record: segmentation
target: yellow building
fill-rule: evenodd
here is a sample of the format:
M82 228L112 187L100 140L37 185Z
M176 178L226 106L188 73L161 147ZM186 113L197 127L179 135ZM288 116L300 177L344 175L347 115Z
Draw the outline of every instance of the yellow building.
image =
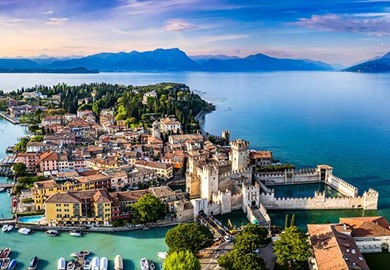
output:
M107 225L111 224L111 207L112 201L107 191L103 189L98 190L82 191L72 191L64 193L57 193L50 196L45 202L45 213L48 224L53 225L83 225L94 224Z

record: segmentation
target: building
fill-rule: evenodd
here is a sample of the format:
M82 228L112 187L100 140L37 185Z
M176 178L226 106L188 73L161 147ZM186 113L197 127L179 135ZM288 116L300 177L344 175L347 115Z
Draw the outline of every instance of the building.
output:
M28 172L35 173L37 172L37 170L39 163L39 156L41 156L37 153L18 153L15 160L15 163L22 163L26 165L26 169Z
M187 142L185 141L192 141L195 143L201 143L205 140L203 140L203 136L200 134L182 134L180 135L173 135L169 136L169 143L172 144L183 144Z
M39 160L40 160L39 164L40 170L44 175L48 175L57 174L58 172L58 163L59 157L57 153L55 152L46 152L42 154L41 153Z
M157 93L154 91L150 91L152 92L148 92L143 95L143 99L142 102L145 106L147 103L149 98L156 99L157 99Z
M139 167L151 170L154 170L156 173L158 178L162 179L167 180L173 177L173 172L172 165L163 163L162 162L144 161L136 161L135 164L136 167Z
M160 120L161 128L161 132L166 133L170 132L179 133L181 130L181 123L175 118L171 117L167 117Z
M250 151L249 158L250 156L250 164L253 165L260 167L263 167L272 165L273 161L272 151Z

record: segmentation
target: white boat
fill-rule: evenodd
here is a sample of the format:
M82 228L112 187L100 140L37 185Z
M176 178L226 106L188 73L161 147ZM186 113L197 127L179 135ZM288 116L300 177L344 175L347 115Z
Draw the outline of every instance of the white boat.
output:
M39 258L36 256L34 256L30 261L28 268L28 270L33 270L37 269L38 264L39 262Z
M0 192L3 192L5 189L6 188L0 188Z
M71 231L70 234L71 236L80 237L82 236L82 232L80 231Z
M114 262L114 270L123 270L123 260L121 256L120 255L116 255Z
M8 224L7 226L6 224L2 226L2 231L5 232L6 232L8 228Z
M108 259L106 257L102 257L100 260L100 270L107 270L108 268Z
M76 261L74 260L72 260L68 262L66 268L68 270L74 270L76 267Z
M54 230L49 230L45 232L46 235L51 236L56 236L60 233L58 231Z
M11 261L9 257L5 258L4 258L1 265L0 269L8 269L9 265L10 265L10 261Z
M83 270L91 270L91 260L89 259L85 259L83 263Z
M25 228L21 228L17 231L22 234L27 235L31 232L31 229Z
M100 262L98 257L94 257L92 260L91 265L91 269L94 270L100 270Z
M164 259L166 259L167 255L167 252L158 252L157 254L159 258Z
M143 259L142 257L140 261L141 269L144 270L149 270L149 265L148 261L144 256Z
M156 268L156 267L153 261L149 261L149 269L151 270L155 270Z
M57 269L58 270L66 270L66 262L64 258L62 257L58 260Z
M13 225L8 225L7 231L12 231L14 227Z

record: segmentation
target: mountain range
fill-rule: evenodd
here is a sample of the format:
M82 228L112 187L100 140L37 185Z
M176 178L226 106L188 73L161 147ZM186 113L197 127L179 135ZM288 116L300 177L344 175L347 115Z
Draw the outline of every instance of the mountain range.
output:
M381 57L369 60L355 65L343 70L346 71L354 72L375 73L390 72L390 52L387 53Z
M332 66L323 62L303 59L284 59L271 57L264 54L257 54L248 56L243 58L221 55L209 55L189 57L186 53L176 48L171 49L157 49L153 51L140 52L136 51L113 53L100 53L82 57L61 59L44 56L40 58L22 59L0 59L0 71L8 70L9 72L21 70L45 70L49 71L62 70L67 70L81 68L94 71L112 72L131 71L149 72L190 71L221 72L227 72L240 71L244 72L257 71L281 71L294 70L298 71L311 70L321 71L326 70L335 70Z

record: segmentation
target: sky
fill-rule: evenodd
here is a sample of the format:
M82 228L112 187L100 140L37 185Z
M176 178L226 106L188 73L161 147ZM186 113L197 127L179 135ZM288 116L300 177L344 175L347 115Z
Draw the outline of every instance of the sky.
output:
M215 0L0 0L0 57L29 57L43 55L59 57L87 55L102 52L115 52L146 51L158 48L179 48L189 55L212 55L221 54L244 57L251 54L261 53L280 58L303 58L347 65L380 56L390 50L390 1L379 0Z

